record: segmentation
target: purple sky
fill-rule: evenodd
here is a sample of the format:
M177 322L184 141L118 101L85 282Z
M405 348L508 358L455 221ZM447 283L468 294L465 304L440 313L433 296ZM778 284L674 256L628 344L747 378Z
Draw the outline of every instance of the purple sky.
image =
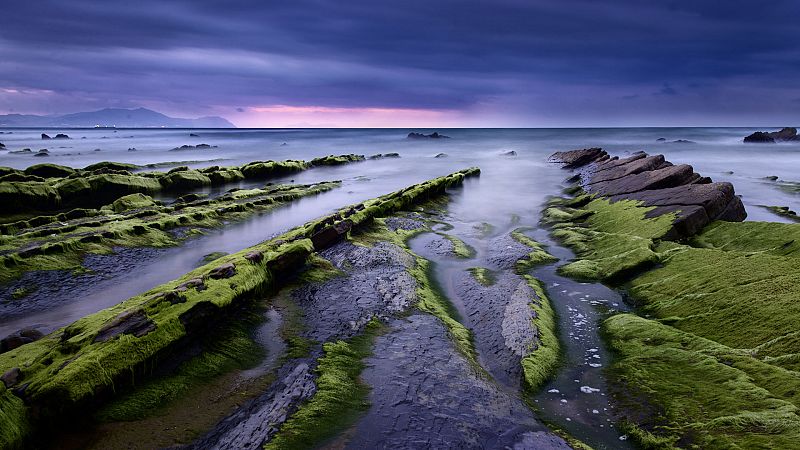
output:
M409 0L401 2L366 0L221 1L5 0L0 29L0 113L66 113L112 107L147 107L175 116L222 115L240 126L523 126L669 126L678 125L765 126L797 125L800 107L800 4L797 0L755 1L555 1L521 0L470 1Z

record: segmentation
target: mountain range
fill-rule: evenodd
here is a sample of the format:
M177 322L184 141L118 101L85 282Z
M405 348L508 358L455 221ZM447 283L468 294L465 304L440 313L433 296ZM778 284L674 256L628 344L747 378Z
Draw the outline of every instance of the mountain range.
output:
M0 115L0 127L89 127L154 128L236 128L233 124L224 118L216 116L202 117L195 119L175 118L144 108L132 109L108 108L97 111L76 113L63 115L34 115L14 114Z

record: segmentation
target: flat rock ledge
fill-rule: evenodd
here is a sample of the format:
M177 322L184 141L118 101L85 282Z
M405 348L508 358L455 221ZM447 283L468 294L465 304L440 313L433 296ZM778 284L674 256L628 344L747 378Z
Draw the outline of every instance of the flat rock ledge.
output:
M684 164L677 165L665 160L663 155L651 156L644 152L637 152L626 158L613 157L599 147L555 153L549 157L550 162L563 164L564 168L578 171L576 179L586 192L608 198L612 201L633 200L642 202L643 206L656 207L648 213L649 218L674 212L676 216L673 228L665 237L669 239L687 238L698 233L709 223L715 220L734 221L743 221L747 216L743 203L735 193L733 185L727 182L714 182L710 179L694 172L692 166Z

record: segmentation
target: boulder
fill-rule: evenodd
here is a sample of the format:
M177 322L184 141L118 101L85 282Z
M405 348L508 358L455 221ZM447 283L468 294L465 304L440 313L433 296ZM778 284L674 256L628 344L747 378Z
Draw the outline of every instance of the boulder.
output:
M509 151L507 151L503 153L501 153L501 156L512 157L517 156L517 152L513 150Z
M69 167L53 164L37 164L29 167L23 172L26 174L46 178L63 178L75 174L75 170Z
M41 139L44 140L50 140L51 138L48 134L42 133L41 135Z
M588 148L586 149L575 150L562 152L557 152L550 156L548 161L552 163L557 163L564 164L564 169L573 169L581 167L593 162L600 162L609 158L608 154L600 148Z
M53 138L56 139L70 139L70 138L67 134L59 133Z
M433 157L438 158L444 158L449 156L445 153L439 153Z
M146 313L143 310L139 309L134 311L127 311L120 314L110 321L100 329L94 339L94 342L106 342L120 335L125 334L141 337L156 329L155 323L147 317Z
M235 275L236 271L233 263L228 263L217 267L213 269L208 273L208 277L212 279L218 279L229 278Z
M33 328L24 328L7 336L0 341L0 353L3 353L35 341L43 337L43 333Z
M10 388L17 384L20 379L21 379L22 375L21 371L18 367L14 367L5 372L1 377L0 375L0 381L2 381L6 388Z

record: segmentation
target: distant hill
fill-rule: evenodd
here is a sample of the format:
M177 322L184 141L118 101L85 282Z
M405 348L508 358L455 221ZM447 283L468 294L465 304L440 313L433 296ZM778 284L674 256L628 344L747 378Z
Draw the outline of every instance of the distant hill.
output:
M62 115L26 115L16 114L0 115L0 127L93 127L97 126L127 128L147 127L188 128L236 128L233 124L224 118L215 116L203 117L195 119L175 118L144 108L132 109L109 108L92 112L84 112Z

